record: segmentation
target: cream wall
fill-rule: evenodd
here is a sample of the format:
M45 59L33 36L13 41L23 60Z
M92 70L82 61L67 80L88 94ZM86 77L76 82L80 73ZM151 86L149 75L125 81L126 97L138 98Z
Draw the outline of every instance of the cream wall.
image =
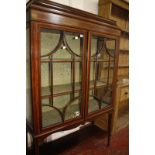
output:
M50 0L52 1L66 5L76 8L89 12L94 14L98 14L98 0ZM26 0L27 3L28 0Z

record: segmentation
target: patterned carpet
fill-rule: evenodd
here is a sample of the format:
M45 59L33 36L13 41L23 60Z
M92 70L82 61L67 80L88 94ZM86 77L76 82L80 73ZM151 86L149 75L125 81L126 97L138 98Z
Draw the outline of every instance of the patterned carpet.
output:
M106 146L107 141L106 134L105 132L94 126L95 127L91 126L93 127L88 127L75 134L75 133L71 135L54 142L46 144L41 147L41 155L129 155L129 129L127 128L125 128L119 131L119 132L112 136L111 143L109 147Z

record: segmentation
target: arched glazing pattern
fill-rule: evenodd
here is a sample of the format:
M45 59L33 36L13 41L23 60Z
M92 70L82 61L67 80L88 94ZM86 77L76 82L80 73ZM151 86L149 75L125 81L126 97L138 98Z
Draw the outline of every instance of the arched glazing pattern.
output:
M83 35L81 34L79 34L67 32L55 30L49 30L45 29L45 31L44 29L42 34L41 32L41 43L42 43L41 47L46 49L42 51L41 52L41 57L49 57L54 56L55 52L56 54L60 51L65 49L68 54L69 54L73 57L82 57L82 52L81 54L80 46L81 38L83 38ZM55 57L56 58L64 58L64 54L63 57L59 56ZM44 43L45 41L45 45Z
M96 36L92 36L91 42L90 61L89 60L90 67L89 86L89 90L88 109L88 113L90 113L101 109L111 104L112 94L112 85L114 69L114 60L116 43L114 39L111 39L103 37Z
M68 120L70 120L81 116L81 105L82 83L83 53L83 49L84 35L80 33L64 32L66 31L56 30L42 29L40 34L41 40L40 54L41 68L41 86L42 108L42 127L44 128L58 124L63 123Z

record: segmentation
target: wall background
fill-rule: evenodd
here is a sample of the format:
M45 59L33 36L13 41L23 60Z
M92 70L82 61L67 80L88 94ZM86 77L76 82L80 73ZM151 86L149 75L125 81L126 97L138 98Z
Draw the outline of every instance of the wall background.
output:
M100 0L50 0L61 4L67 5L78 9L80 9L94 14L98 14L98 1ZM29 0L26 0L27 3ZM124 1L128 1L130 0L126 0Z
M76 8L89 12L94 14L98 14L98 0L50 0L61 4L62 4L70 6ZM29 0L26 0L27 3Z

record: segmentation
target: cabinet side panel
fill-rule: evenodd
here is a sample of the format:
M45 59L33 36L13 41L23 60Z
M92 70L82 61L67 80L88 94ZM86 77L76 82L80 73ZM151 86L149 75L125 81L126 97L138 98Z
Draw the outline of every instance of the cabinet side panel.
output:
M31 66L30 61L30 32L29 28L27 28L26 33L26 118L27 120L30 124L32 127L32 103L31 98L32 100L31 91L31 69L30 64Z

